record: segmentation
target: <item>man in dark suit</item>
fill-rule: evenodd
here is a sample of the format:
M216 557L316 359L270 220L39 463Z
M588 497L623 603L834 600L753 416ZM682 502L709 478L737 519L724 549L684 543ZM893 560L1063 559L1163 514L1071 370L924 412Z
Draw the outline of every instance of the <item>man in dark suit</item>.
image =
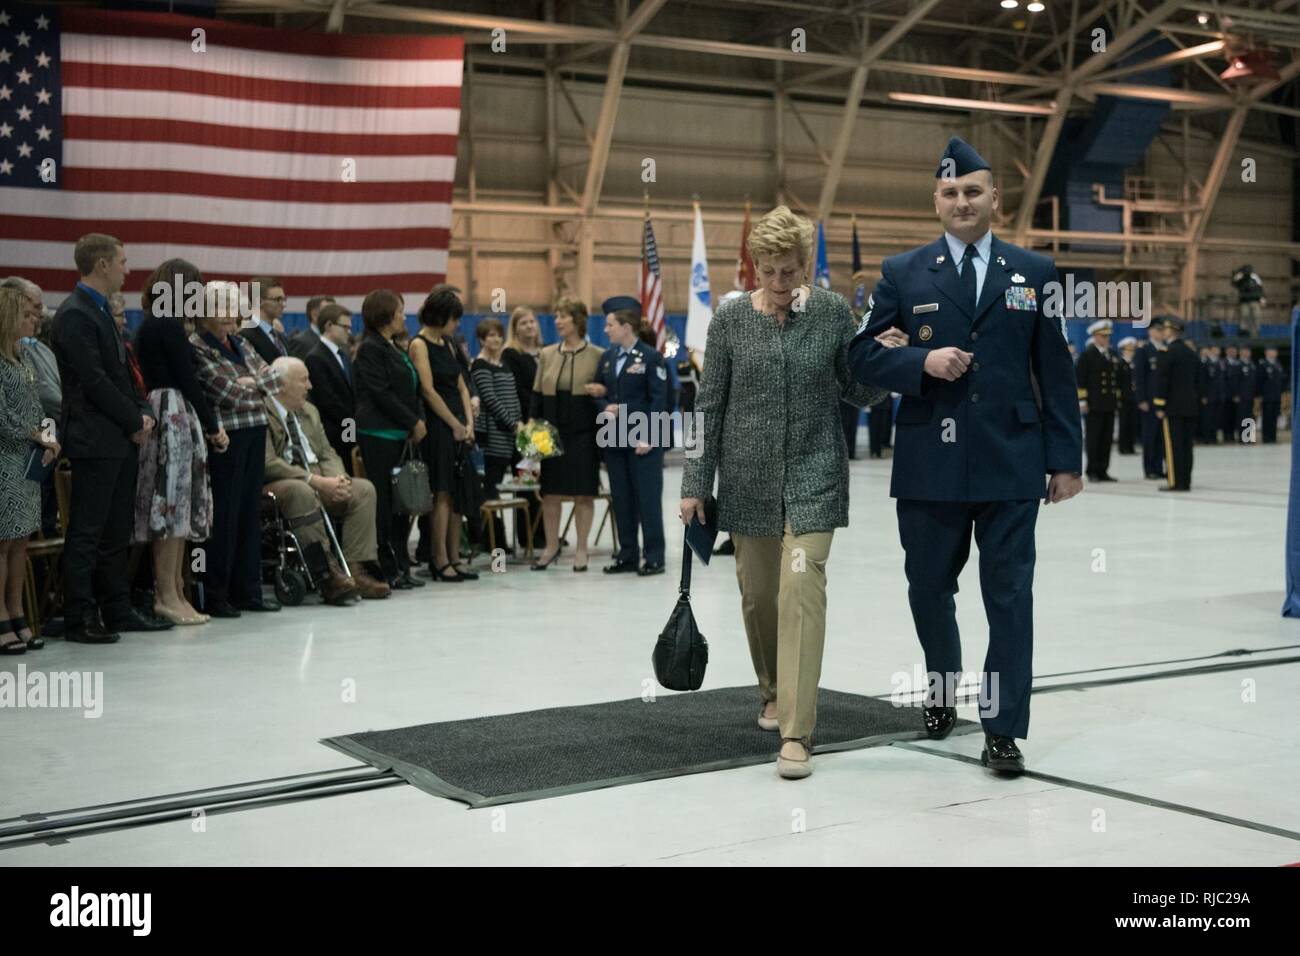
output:
M304 361L311 377L313 403L318 411L329 443L338 454L348 475L352 475L352 449L355 445L355 403L351 380L351 362L347 346L352 324L352 315L345 307L330 302L320 309L317 318L317 344ZM350 441L345 439L346 422L352 422Z
M610 346L601 357L594 382L584 388L608 414L597 436L607 465L620 549L613 563L602 569L606 574L633 573L648 576L664 573L665 546L662 513L663 460L665 443L657 428L663 420L669 376L663 359L656 349L637 339L641 316L640 301L627 295L609 298L602 304ZM638 527L642 538L640 551L645 563L638 565ZM629 445L617 440L626 434Z
M290 355L304 361L320 342L320 336L318 332L318 318L320 311L325 305L334 303L334 298L327 296L315 296L307 300L306 307L307 326L287 337L287 348Z
M1076 365L1078 396L1086 421L1085 437L1087 449L1086 474L1093 482L1108 482L1117 481L1109 473L1115 417L1120 405L1119 368L1121 361L1109 347L1113 325L1110 320L1104 319L1089 324L1088 331L1092 338Z
M1238 356L1238 349L1236 345L1228 345L1225 349L1223 380L1224 393L1222 415L1225 442L1239 442L1241 433L1241 417L1237 414L1241 396L1241 386L1243 374L1242 364Z
M1032 673L1032 584L1035 560L1034 532L1040 501L1063 502L1081 491L1082 439L1073 370L1055 305L1060 305L1060 285L1053 260L994 238L989 227L999 199L989 164L970 146L954 136L936 171L935 208L946 232L937 241L885 260L864 323L850 346L849 361L855 380L902 394L896 417L891 495L895 497L912 613L930 675L929 698L923 712L925 729L932 738L947 736L956 720L954 681L963 669L954 600L959 575L968 558L972 529L980 551L980 577L990 632L980 709L985 735L982 763L994 770L1020 774L1025 764L1014 739L1027 737ZM910 344L891 348L875 338L890 328L904 331Z
M258 276L251 279L254 289L260 293L259 316L255 322L245 324L240 333L252 346L268 365L280 357L289 355L288 342L284 335L276 327L284 313L286 300L285 290L279 279L267 276Z
M1238 387L1238 399L1235 419L1240 433L1239 438L1242 443L1247 442L1248 438L1252 442L1258 441L1258 424L1255 420L1254 410L1255 400L1258 393L1258 375L1251 348L1247 345L1239 349L1240 373L1240 383ZM1248 421L1254 422L1255 426L1249 433L1245 431L1244 423Z
M1278 348L1270 346L1265 348L1264 360L1259 366L1258 390L1262 400L1262 442L1267 443L1276 443L1278 419L1281 413L1282 398L1283 392L1289 390L1288 376L1278 360Z
M1222 367L1220 363L1218 347L1212 345L1201 348L1201 375L1200 406L1198 414L1198 437L1203 444L1217 444L1218 412L1222 399Z
M1167 484L1161 491L1189 491L1193 459L1194 438L1200 409L1197 381L1199 376L1199 360L1193 348L1181 338L1182 322L1174 317L1163 319L1167 348L1161 361L1156 381L1154 402L1157 416L1161 420L1166 448Z
M1153 403L1155 378L1158 370L1163 344L1162 326L1157 319L1148 328L1148 339L1138 349L1134 367L1135 391L1141 418L1141 438L1143 449L1143 469L1145 478L1151 480L1164 478L1164 449L1160 425L1156 417Z
M78 239L73 256L81 278L72 294L60 305L53 322L50 340L58 362L63 398L60 438L72 466L71 507L64 547L65 639L82 643L112 643L120 639L119 631L153 631L169 629L172 624L148 619L130 605L126 554L133 527L138 450L156 424L149 404L133 387L125 344L109 311L108 298L120 290L128 273L123 245L110 235L90 234Z

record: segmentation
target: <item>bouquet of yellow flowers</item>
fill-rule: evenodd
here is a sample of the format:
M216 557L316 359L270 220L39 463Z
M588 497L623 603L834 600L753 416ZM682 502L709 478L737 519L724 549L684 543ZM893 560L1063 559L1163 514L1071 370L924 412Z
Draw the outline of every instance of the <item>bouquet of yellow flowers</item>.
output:
M531 419L516 433L516 447L522 458L537 461L558 456L564 454L557 427L543 419Z

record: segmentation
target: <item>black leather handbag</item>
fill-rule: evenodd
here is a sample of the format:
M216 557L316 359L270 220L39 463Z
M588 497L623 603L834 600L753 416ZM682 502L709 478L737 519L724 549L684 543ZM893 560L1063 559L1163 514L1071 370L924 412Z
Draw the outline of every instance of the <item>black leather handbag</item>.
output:
M433 501L427 468L421 459L418 445L413 441L408 440L405 444L397 469L392 476L392 506L395 513L409 515L422 515L432 511Z
M697 690L702 686L708 659L708 646L695 621L691 607L689 594L692 554L689 546L683 546L683 566L678 600L654 647L652 660L657 680L665 688L678 691Z

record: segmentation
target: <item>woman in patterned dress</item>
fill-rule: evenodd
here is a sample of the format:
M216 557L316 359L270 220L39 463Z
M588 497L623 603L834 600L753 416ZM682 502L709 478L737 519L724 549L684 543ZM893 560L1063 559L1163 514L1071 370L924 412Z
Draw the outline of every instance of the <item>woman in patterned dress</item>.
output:
M213 505L208 473L207 443L218 453L224 452L229 441L197 379L194 359L184 322L183 302L174 302L173 289L201 286L204 278L196 266L180 258L163 262L145 284L142 296L144 319L136 334L134 347L157 425L140 448L135 510L134 541L151 545L155 585L154 613L176 625L204 624L209 619L194 608L185 594L183 571L186 542L201 542L209 537Z
M40 526L40 484L27 478L28 461L35 447L43 448L42 462L47 465L57 458L60 448L50 429L42 428L43 415L33 375L19 357L18 341L35 333L34 314L18 289L0 288L0 654L17 654L26 652L31 632L23 615L22 600L26 571L26 541ZM41 645L32 640L33 648Z

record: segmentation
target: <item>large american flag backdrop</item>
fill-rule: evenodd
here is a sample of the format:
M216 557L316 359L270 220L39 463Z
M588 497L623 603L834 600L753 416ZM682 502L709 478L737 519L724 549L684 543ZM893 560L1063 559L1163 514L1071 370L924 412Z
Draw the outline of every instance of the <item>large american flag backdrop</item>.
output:
M178 16L19 5L0 0L0 275L19 274L41 285L51 306L76 283L72 246L86 232L106 232L124 241L130 272L125 289L130 309L150 272L169 256L189 259L209 277L243 281L264 273L284 280L289 311L301 311L307 296L331 295L356 309L367 291L386 287L405 294L410 312L447 272L463 61L462 39L288 32ZM43 181L41 164L53 159L54 181ZM202 53L194 31L203 30Z

